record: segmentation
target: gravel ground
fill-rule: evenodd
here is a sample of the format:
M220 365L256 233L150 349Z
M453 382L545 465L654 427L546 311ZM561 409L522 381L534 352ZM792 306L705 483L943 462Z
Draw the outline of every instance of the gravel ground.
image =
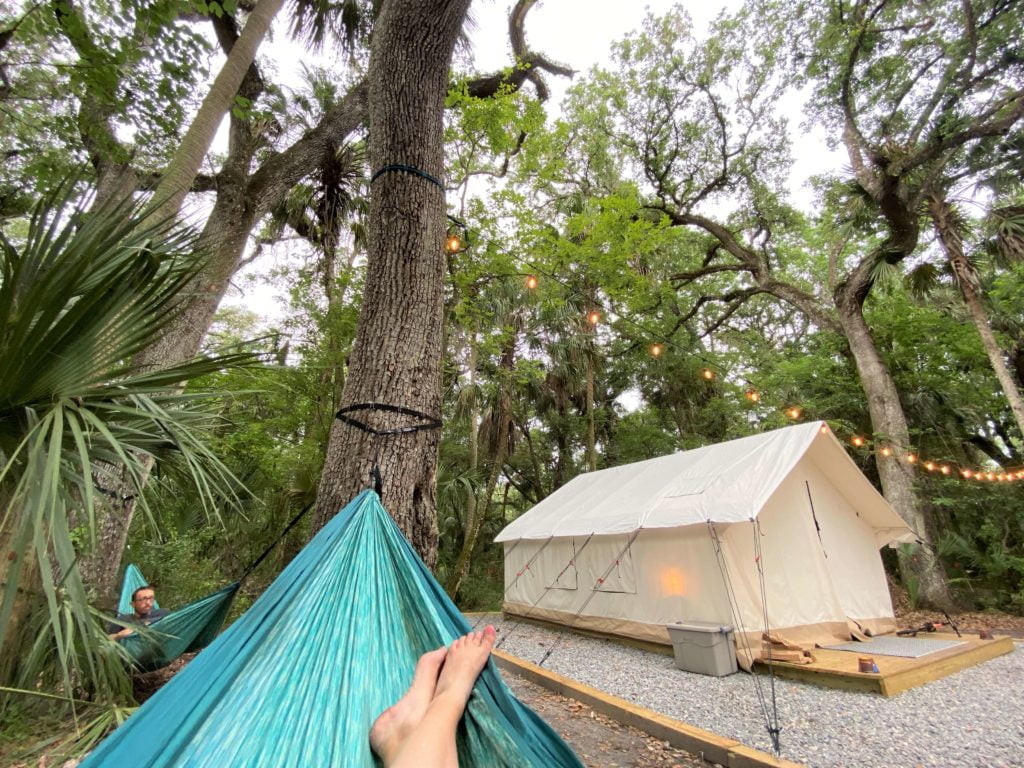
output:
M981 766L993 768L1024 767L1024 649L1018 643L1012 653L887 699L879 695L847 692L778 679L775 683L783 757L815 768L859 768ZM497 614L485 619L499 629L500 647L507 652L537 664L548 650L555 649L543 667L644 707L768 752L771 748L754 683L759 679L770 705L769 679L740 673L719 679L676 670L672 657L625 647L616 643L504 620Z

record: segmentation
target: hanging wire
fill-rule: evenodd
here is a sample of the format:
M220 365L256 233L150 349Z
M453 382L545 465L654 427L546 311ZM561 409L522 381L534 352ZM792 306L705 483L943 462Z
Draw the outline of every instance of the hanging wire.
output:
M538 666L542 666L557 648L568 631L572 629L579 617L599 591L601 587L613 568L617 567L622 557L631 546L641 529L637 529L604 572L597 580L592 588L590 594L574 615L572 620L566 627L566 631L558 634L555 641L545 653L538 663Z
M709 519L707 523L711 537L720 571L725 585L732 615L746 652L751 661L752 666L755 658L742 618L738 608L737 595L731 579L725 559L720 539L713 523ZM753 667L750 672L754 682L755 692L764 720L765 725L773 744L777 748L779 740L777 727L773 724L768 707L767 698L763 689L759 676L753 673Z
M574 550L573 556L562 570L536 600L528 607L527 612L515 620L512 629L494 646L499 649L518 629L532 613L534 609L546 596L555 586L568 569L574 565L576 560L590 542L595 533L591 533L578 550Z

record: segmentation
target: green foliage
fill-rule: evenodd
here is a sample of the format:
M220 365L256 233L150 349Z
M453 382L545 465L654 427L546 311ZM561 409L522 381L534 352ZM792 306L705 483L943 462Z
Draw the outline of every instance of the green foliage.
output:
M185 483L195 489L194 502L208 513L237 502L240 483L205 443L205 435L216 422L211 393L176 391L180 383L220 370L255 364L255 357L246 353L212 356L157 371L139 369L131 359L161 334L180 309L182 293L202 265L191 233L145 221L145 211L125 204L90 215L75 202L72 182L37 206L24 238L0 234L0 356L7 362L0 377L0 507L4 545L13 555L2 563L4 590L0 611L0 643L4 643L4 679L32 688L42 679L59 680L68 698L80 687L105 699L125 696L125 667L95 618L76 565L80 551L91 552L97 539L98 520L115 487L135 495L143 511L150 512L144 487L151 462L156 462L163 483ZM25 657L22 642L29 627L36 636L35 649Z

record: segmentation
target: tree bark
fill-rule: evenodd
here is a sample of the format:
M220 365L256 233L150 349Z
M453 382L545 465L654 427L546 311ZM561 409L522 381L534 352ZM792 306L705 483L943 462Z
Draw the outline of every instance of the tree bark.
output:
M1024 437L1024 401L1007 364L1006 359L992 330L988 315L983 305L979 289L980 282L975 268L964 252L962 239L956 225L956 213L947 201L934 197L929 200L928 208L937 234L952 269L963 299L973 321L996 376L1008 401L1020 434Z
M153 214L157 220L176 216L187 193L192 184L211 145L222 120L231 107L261 43L266 36L275 17L284 4L284 0L260 0L247 19L241 34L228 55L175 154L165 171L153 197L157 205Z
M342 404L383 403L411 408L436 417L440 413L443 297L446 214L443 188L418 175L406 172L386 172L374 181L371 192L367 281ZM373 171L394 164L410 165L439 179L443 174L443 111L451 56L470 0L394 0L384 4L374 29L369 70L369 158ZM434 430L378 438L337 420L333 427L318 495L315 529L322 527L366 482L375 458L383 476L383 502L428 566L435 563L438 537L435 482L439 433ZM369 410L356 415L379 428L394 428L399 422Z
M894 380L878 351L863 315L861 304L855 297L840 291L836 297L839 322L848 341L867 400L874 434L890 442L893 450L889 457L876 452L876 461L884 495L886 499L920 538L924 544L911 554L900 549L899 562L905 580L916 579L921 600L930 605L944 609L952 608L952 603L944 571L936 553L931 547L927 519L914 486L915 465L907 460L911 444L908 425Z

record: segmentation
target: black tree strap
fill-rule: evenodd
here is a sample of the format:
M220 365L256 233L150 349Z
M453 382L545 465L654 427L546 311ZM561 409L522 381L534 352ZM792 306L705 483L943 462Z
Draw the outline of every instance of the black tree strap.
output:
M263 553L258 556L244 572L238 580L239 584L246 579L262 562L279 543L286 537L289 532L299 521L315 504L315 500L308 504L292 519L278 538L265 549Z
M404 434L441 428L443 421L428 414L405 407L386 404L369 402L371 403L359 403L346 406L337 411L336 418L367 433L377 436ZM403 426L390 429L376 429L365 422L346 414L360 411L374 411L400 414L423 420L423 423Z
M376 171L372 176L370 182L371 184L384 174L394 172L398 172L409 173L420 177L436 185L444 191L444 186L441 181L429 173L417 167L408 164L396 163L385 165Z
M442 428L442 421L428 414L401 406L372 402L352 404L339 409L336 414L337 419L375 437L372 465L370 475L375 492L382 498L383 480L378 461L378 443L382 436L405 434ZM361 411L374 411L404 415L423 420L422 423L414 424L388 429L378 429L348 414Z

